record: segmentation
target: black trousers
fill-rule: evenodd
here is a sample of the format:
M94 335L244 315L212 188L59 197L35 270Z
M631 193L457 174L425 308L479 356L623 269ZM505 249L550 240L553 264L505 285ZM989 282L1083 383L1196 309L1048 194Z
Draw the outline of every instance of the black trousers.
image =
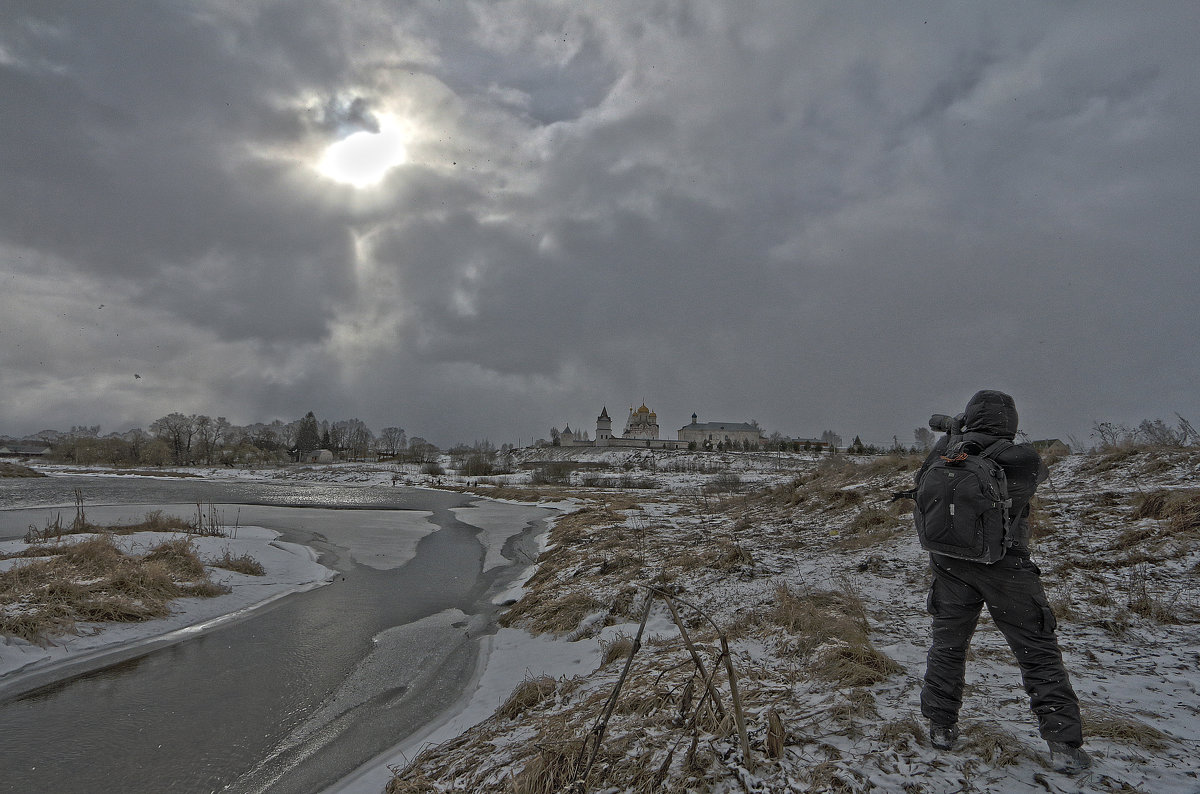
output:
M1023 683L1044 739L1079 746L1082 742L1082 728L1077 696L1071 687L1055 634L1056 622L1041 583L1039 568L1025 556L1010 554L992 566L931 554L932 581L927 606L933 618L932 639L921 698L922 714L935 724L955 725L962 701L967 650L984 603L1020 665Z

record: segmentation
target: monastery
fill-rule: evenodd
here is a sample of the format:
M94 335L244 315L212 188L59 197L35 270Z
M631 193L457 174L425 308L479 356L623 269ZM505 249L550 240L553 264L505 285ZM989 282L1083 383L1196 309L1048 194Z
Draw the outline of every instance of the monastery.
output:
M720 443L726 446L747 444L758 448L765 440L757 426L745 423L717 422L699 423L697 415L692 413L692 423L680 429L675 440L659 438L660 429L656 414L643 403L637 410L631 406L622 436L613 436L611 419L605 407L597 418L595 439L589 439L586 431L573 431L568 425L559 435L560 446L629 447L660 449L688 449L691 443L695 449L715 449Z

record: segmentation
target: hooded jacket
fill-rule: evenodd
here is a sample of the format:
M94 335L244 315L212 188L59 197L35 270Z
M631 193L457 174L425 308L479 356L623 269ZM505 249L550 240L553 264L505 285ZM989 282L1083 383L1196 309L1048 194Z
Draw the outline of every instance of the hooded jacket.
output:
M972 452L977 454L998 440L1014 441L1018 427L1018 415L1013 398L1005 393L993 390L980 390L969 400L963 415L963 428L960 434L945 434L935 445L916 476L918 484L926 469L952 445L962 443ZM1039 483L1048 478L1048 470L1031 444L1014 444L993 457L1005 470L1009 494L1012 502L1009 514L1014 541L1009 553L1028 556L1030 551L1029 503Z

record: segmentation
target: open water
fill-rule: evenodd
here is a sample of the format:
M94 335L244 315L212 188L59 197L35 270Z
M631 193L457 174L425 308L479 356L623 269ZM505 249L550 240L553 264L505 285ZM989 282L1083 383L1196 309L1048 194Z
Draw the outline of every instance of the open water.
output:
M63 476L44 479L0 480L0 538L21 537L30 525L42 528L59 511L65 523L74 516L74 489L82 490L88 519L101 523L139 520L153 508L188 516L214 505L226 521L280 530L286 540L313 546L339 575L333 584L288 597L200 635L162 647L148 646L76 669L25 682L15 692L0 683L0 791L319 792L414 732L458 701L478 662L478 636L494 629L490 597L520 570L549 511L529 507L526 527L506 545L506 556L519 562L483 571L485 552L477 528L458 521L450 510L469 505L475 497L403 488L132 479ZM378 537L380 532L414 532L400 511L428 510L437 530L420 536L413 560L387 570L360 564L351 552L357 533Z

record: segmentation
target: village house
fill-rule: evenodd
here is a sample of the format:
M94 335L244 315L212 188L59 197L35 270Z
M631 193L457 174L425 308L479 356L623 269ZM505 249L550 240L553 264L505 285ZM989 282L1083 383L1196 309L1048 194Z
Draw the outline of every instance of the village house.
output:
M9 442L2 442L0 445L0 457L16 457L20 458L37 457L43 457L49 454L51 450L50 446L43 443Z

